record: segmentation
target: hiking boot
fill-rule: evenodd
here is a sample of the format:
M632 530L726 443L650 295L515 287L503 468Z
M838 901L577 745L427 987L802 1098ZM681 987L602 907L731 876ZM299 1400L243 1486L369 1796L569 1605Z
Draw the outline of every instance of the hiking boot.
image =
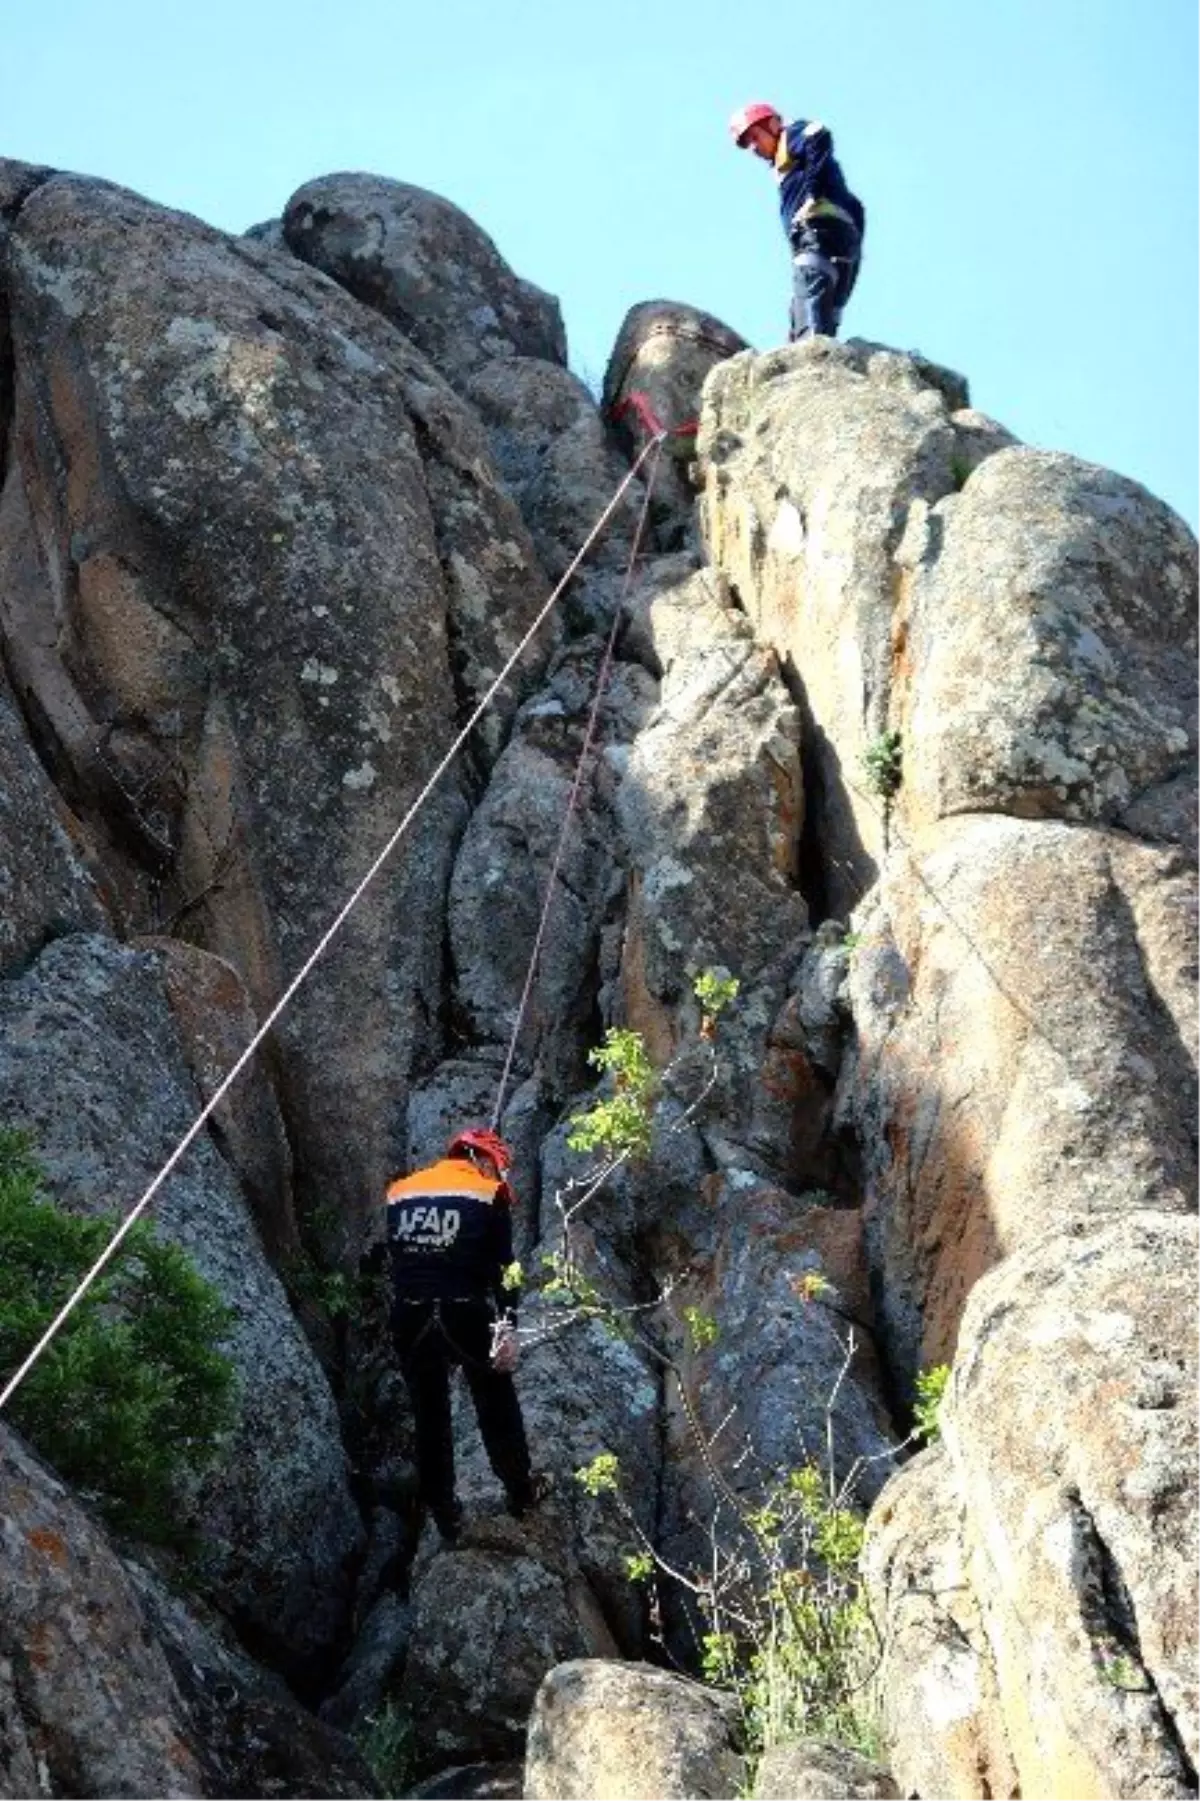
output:
M453 1545L459 1539L463 1523L464 1511L461 1502L456 1499L451 1502L449 1509L431 1506L430 1512L442 1540L445 1545Z
M519 1487L508 1490L506 1504L508 1513L518 1519L525 1516L549 1496L553 1489L553 1480L547 1473L533 1472L525 1483Z

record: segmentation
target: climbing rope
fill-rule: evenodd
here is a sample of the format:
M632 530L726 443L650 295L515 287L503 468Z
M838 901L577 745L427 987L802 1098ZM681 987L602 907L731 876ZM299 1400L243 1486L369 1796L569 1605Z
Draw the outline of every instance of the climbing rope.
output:
M664 439L679 439L683 445L693 445L699 429L699 420L695 417L673 427L664 426L654 409L648 395L642 390L634 390L608 410L611 423L617 424L629 413L633 413L645 431L652 437L660 437Z
M648 458L662 443L656 437L643 447L558 583L428 779L387 842L240 1055L113 1236L0 1393L0 1411L6 1405L108 1263L279 1019L409 830L446 770L450 767L556 603Z
M593 700L545 890L541 913L491 1118L491 1129L498 1128L519 1040L531 995L573 817L577 808L586 767L598 725L600 709L610 673L620 624L646 525L656 469L662 449L663 433L660 426L646 449L653 453L649 464L642 507L622 585L599 668Z

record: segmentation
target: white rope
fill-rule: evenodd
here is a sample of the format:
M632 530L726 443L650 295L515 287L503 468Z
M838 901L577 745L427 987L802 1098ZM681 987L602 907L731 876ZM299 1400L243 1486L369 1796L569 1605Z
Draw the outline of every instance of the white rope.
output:
M0 1411L5 1406L107 1264L262 1043L395 850L441 778L460 751L566 587L650 453L662 442L662 437L651 439L639 454L569 566L495 679L489 685L469 718L362 879L241 1054L105 1248L0 1393Z
M506 1095L556 893L556 886L567 846L572 819L580 797L583 780L599 720L599 714L615 653L616 641L648 517L662 438L650 444L655 453L647 478L645 494L623 582L600 663L593 698L554 855L546 883L542 909L490 1121L492 1131L499 1129Z

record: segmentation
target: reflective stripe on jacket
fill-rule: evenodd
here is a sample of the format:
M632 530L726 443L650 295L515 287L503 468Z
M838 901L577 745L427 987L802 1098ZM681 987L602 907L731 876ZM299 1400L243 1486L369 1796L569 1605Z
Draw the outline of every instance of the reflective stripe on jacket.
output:
M511 1201L506 1185L501 1179L484 1177L468 1158L443 1158L436 1163L393 1181L386 1191L386 1202L390 1207L394 1201L435 1195L458 1196L477 1199L490 1204L499 1200Z
M837 210L825 216L839 216L852 224L861 236L865 225L865 214L861 203L849 188L833 151L832 133L818 121L798 120L786 126L781 134L775 157L775 168L783 227L790 240L794 235L798 222L795 215L809 202L825 203ZM823 214L819 211L809 216L819 217Z

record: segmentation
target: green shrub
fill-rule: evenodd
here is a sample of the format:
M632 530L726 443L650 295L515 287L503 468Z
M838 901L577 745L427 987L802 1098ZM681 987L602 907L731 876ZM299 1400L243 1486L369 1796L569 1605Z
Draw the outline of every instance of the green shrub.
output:
M859 1566L863 1540L863 1520L830 1490L828 1479L816 1464L809 1463L792 1472L774 1491L762 1538L769 1555L770 1578L756 1594L750 1654L734 1679L746 1712L751 1744L765 1749L792 1736L819 1735L858 1745L863 1735L862 1692L873 1649Z
M741 1497L718 1529L714 1518L703 1563L683 1570L668 1562L640 1528L623 1489L619 1458L605 1451L576 1473L576 1480L593 1497L608 1496L638 1541L624 1554L628 1580L655 1588L661 1576L679 1583L695 1597L704 1621L700 1652L700 1669L706 1681L734 1692L742 1707L747 1751L753 1760L772 1746L794 1737L832 1737L871 1755L876 1754L872 1676L878 1661L878 1640L872 1625L860 1567L865 1524L846 1496L813 1461L766 1485L753 1502Z
M903 751L901 734L897 731L885 731L870 743L862 753L862 761L868 789L886 803L890 802L900 788L902 777Z
M413 1730L411 1715L396 1702L387 1699L377 1711L365 1717L353 1734L355 1744L378 1784L383 1796L403 1796L410 1789L415 1769Z
M913 1409L913 1434L921 1443L934 1443L940 1436L940 1411L950 1374L949 1365L940 1364L921 1371L916 1378L916 1397Z
M65 1478L93 1497L111 1524L146 1540L179 1543L178 1494L180 1479L209 1465L237 1415L234 1366L220 1348L234 1316L180 1248L160 1240L149 1225L139 1222L29 1373L10 1403L12 1422ZM41 1193L41 1176L24 1134L0 1129L0 1373L18 1366L114 1234L118 1221L111 1216L77 1217L61 1211Z

